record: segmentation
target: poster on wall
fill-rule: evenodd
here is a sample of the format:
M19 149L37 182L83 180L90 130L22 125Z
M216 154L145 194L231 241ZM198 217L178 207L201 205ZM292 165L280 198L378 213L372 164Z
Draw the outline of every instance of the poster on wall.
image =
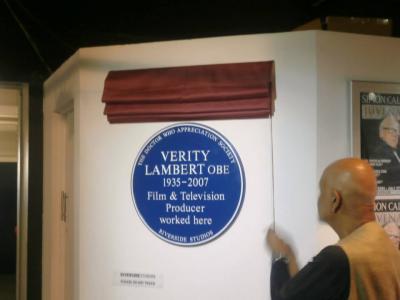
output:
M209 127L195 123L180 123L165 128L151 136L140 151L133 166L131 184L133 202L140 218L147 228L160 239L173 244L183 246L193 246L207 243L222 235L233 223L237 217L242 206L245 190L245 177L243 167L239 156L232 144L220 133Z
M352 126L353 154L367 160L374 169L377 176L377 194L375 208L376 219L384 228L395 244L399 247L400 237L400 145L399 141L400 127L400 83L365 82L361 81L352 81Z

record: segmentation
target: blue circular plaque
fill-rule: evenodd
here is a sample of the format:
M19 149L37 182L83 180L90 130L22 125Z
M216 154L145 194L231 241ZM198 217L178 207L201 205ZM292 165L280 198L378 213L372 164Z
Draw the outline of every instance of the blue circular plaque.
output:
M220 236L234 221L241 208L245 190L245 178L243 169L239 156L231 144L218 132L203 125L192 123L181 123L165 128L150 138L140 151L133 166L132 177L132 189L133 201L140 218L151 231L160 238L173 244L187 246L204 244Z

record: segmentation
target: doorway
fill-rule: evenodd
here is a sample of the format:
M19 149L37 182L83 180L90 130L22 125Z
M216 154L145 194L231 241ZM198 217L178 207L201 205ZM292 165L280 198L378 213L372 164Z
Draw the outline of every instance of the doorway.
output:
M5 300L26 300L26 283L27 267L26 263L27 251L27 187L27 156L28 150L27 146L28 102L28 88L27 84L15 83L0 83L0 299Z
M5 157L1 157L0 164L0 299L5 300L16 300L16 245L17 241L16 237L17 213L17 162L15 161L5 160ZM2 125L0 125L0 151L4 152L5 144L9 142L10 138L15 138L11 131L5 131Z
M1 197L0 204L0 281L0 299L5 300L16 300L16 236L15 232L16 224L16 215L17 207L16 203L17 193L17 162L0 162L0 193Z

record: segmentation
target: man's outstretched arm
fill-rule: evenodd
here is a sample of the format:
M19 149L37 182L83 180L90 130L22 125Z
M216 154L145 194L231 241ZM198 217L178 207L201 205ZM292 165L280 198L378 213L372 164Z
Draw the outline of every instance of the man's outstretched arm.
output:
M277 260L273 263L271 271L271 296L272 300L299 300L316 299L320 300L329 299L335 299L340 300L348 298L350 286L350 269L348 259L341 247L337 246L330 246L325 248L310 262L302 269L298 270L295 260L291 263L290 258L295 256L290 246L289 246L273 232L269 232L267 238L268 244L275 253L281 253L283 258Z

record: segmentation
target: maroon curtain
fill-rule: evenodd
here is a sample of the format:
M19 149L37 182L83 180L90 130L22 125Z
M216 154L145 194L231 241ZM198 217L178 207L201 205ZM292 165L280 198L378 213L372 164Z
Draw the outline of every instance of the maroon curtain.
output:
M105 81L102 100L105 104L105 113L110 123L193 120L259 118L270 117L273 113L275 96L274 61L259 62L224 64L176 67L121 71L110 71Z

